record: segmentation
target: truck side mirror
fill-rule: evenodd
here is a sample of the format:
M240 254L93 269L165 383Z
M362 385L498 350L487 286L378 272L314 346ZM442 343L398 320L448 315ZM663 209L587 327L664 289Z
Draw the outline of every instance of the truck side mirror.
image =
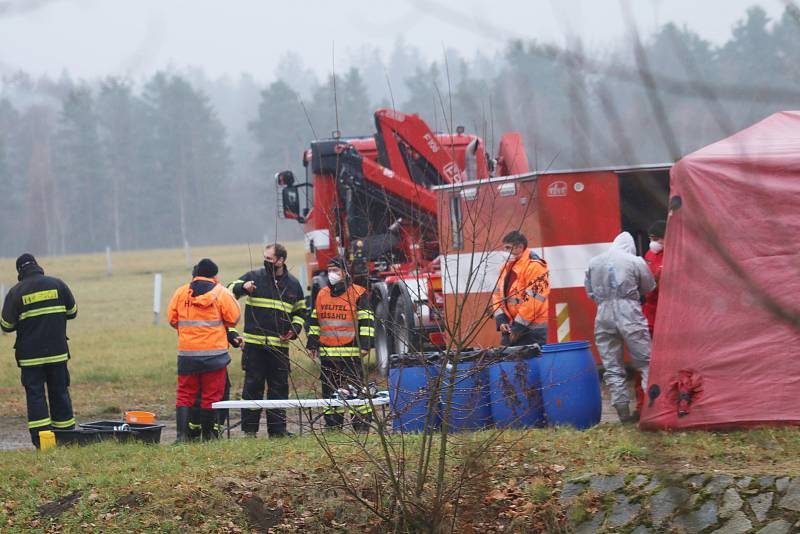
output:
M300 203L298 190L297 186L291 185L292 186L287 186L282 189L282 201L284 217L288 219L301 219L300 210Z
M286 187L294 185L295 178L291 170L287 170L279 172L275 173L275 178L278 184L278 185Z

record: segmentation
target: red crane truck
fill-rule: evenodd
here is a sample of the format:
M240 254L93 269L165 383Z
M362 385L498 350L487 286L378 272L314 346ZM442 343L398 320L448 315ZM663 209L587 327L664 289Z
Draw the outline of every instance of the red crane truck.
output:
M377 132L373 137L314 140L302 156L307 180L297 184L291 170L275 174L281 193L283 215L304 225L307 263L312 300L319 288L327 284L325 268L330 257L345 254L351 259L354 279L369 288L376 317L376 350L379 369L385 373L389 354L442 346L444 342L442 315L444 300L440 261L439 204L433 188L528 172L528 164L520 134L510 133L503 134L495 159L488 157L482 140L458 127L456 133L434 133L418 115L401 113L390 109L380 109L374 114Z

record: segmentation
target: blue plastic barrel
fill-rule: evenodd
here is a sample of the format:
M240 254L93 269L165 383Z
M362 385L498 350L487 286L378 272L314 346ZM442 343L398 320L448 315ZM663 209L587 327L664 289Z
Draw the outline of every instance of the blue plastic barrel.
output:
M452 431L475 430L492 426L491 400L489 390L489 378L486 363L481 357L483 351L472 351L460 354L460 361L456 364L455 379L451 382L452 363L443 371L445 375L442 381L441 401L443 411L447 412L448 429ZM453 389L448 411L446 404L451 383Z
M422 432L427 422L432 428L438 428L441 421L441 412L439 402L439 393L436 389L436 380L439 369L435 359L427 355L401 355L390 360L389 383L390 406L392 417L392 424L394 429L403 432ZM429 418L429 410L432 406L433 410Z
M600 384L594 360L587 341L576 341L542 346L542 356L538 358L545 416L550 426L569 425L579 429L586 429L599 423L602 409Z
M490 383L491 412L494 423L497 428L516 428L539 427L544 426L544 420L538 362L533 357L529 358L501 361L491 364L488 368Z

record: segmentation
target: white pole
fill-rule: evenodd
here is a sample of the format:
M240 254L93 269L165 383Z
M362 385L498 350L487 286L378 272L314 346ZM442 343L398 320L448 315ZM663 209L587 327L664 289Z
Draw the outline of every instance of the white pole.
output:
M154 319L153 324L157 325L159 322L161 303L161 297L162 277L161 273L156 273L154 276L154 296L153 305Z
M299 281L304 293L307 289L307 270L305 265L301 263L298 275Z
M110 246L106 246L106 250L107 272L107 276L111 276L113 271L112 266L112 261L111 248Z
M184 240L185 261L187 269L189 269L193 266L191 249L188 240Z

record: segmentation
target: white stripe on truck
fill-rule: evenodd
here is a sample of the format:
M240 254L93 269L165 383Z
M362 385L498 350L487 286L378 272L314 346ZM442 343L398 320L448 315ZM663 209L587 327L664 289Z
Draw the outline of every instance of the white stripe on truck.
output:
M444 294L488 293L493 291L507 253L500 251L477 251L473 253L445 255L443 263L443 290ZM611 246L611 242L536 248L532 249L548 263L550 274L551 289L583 287L585 271L591 258L606 251Z

